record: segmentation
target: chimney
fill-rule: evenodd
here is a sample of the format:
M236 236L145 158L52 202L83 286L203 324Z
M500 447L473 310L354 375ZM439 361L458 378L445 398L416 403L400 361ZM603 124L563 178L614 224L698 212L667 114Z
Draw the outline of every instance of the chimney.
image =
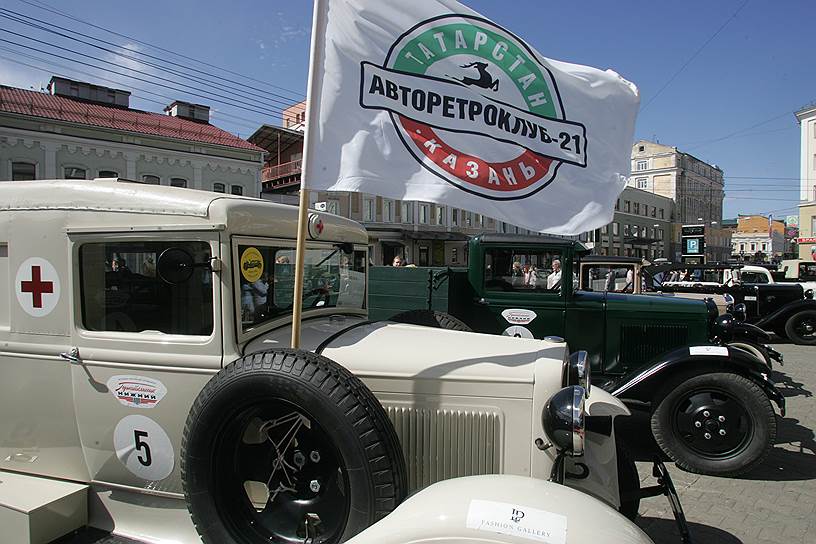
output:
M72 99L87 102L123 108L128 108L130 92L124 90L95 85L90 83L53 76L48 85L48 91L53 95Z
M164 109L167 115L202 123L209 123L209 106L181 101L175 101Z

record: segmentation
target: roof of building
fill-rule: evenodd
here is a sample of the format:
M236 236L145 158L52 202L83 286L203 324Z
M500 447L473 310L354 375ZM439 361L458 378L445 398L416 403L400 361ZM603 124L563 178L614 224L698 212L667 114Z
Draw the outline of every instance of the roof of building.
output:
M264 151L255 145L213 125L162 114L90 103L44 93L0 85L0 112L37 117L41 118L124 131L151 135L174 139L236 148L259 152Z
M304 132L273 125L264 124L255 131L248 139L248 141L269 151L273 151L278 144L282 150L295 143L304 141Z

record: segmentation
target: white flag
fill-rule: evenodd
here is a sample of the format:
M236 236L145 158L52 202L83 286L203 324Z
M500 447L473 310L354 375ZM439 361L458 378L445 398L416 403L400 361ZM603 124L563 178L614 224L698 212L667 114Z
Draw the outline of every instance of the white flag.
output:
M533 230L561 234L577 234L611 222L614 204L630 172L630 157L635 118L639 103L637 88L615 72L546 59L514 34L453 0L317 0L308 117L307 121L305 181L309 190L359 191L396 199L428 201L465 209Z

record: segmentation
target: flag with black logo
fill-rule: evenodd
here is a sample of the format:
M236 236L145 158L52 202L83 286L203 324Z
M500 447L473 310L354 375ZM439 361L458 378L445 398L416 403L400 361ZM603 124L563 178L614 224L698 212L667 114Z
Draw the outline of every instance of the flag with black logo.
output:
M307 128L305 178L307 189L366 192L394 199L429 201L471 211L532 230L573 235L611 222L615 202L630 172L630 152L639 99L637 88L615 72L547 59L515 34L452 0L413 0L409 2L374 0L317 0L316 6Z

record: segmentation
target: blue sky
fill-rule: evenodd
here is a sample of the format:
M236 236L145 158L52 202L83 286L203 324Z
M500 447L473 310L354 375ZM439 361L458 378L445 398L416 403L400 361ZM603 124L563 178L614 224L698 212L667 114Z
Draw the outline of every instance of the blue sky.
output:
M776 217L797 213L800 133L793 112L816 100L812 23L816 14L816 3L810 0L787 0L773 3L756 0L693 0L670 2L637 0L565 2L470 0L464 3L521 36L546 57L615 70L639 86L642 105L636 128L636 138L657 139L723 168L726 178L725 214L773 212ZM166 89L34 51L30 47L76 59L76 55L0 31L0 72L0 82L7 85L40 88L53 72L81 79L107 78L97 83L134 90L133 107L160 112L166 96L212 105L214 124L246 137L263 122L278 123L275 113L283 104L301 99L305 94L312 2L308 0L242 0L227 3L210 0L140 1L137 9L113 2L79 0L66 4L50 0L7 0L4 8L74 30L71 35L95 42L94 37L224 77L222 90L201 87ZM104 59L124 66L103 65L109 70L132 74L127 68L137 68L152 82L155 75L171 80L162 82L172 87L182 80L171 74L0 17L0 28L96 57L82 61L97 65ZM218 93L234 98L237 81L248 105L229 106L192 93ZM115 36L39 8L39 4L130 37ZM145 42L253 78L248 79L148 47ZM267 100L260 106L255 96ZM43 59L63 66L47 65Z

